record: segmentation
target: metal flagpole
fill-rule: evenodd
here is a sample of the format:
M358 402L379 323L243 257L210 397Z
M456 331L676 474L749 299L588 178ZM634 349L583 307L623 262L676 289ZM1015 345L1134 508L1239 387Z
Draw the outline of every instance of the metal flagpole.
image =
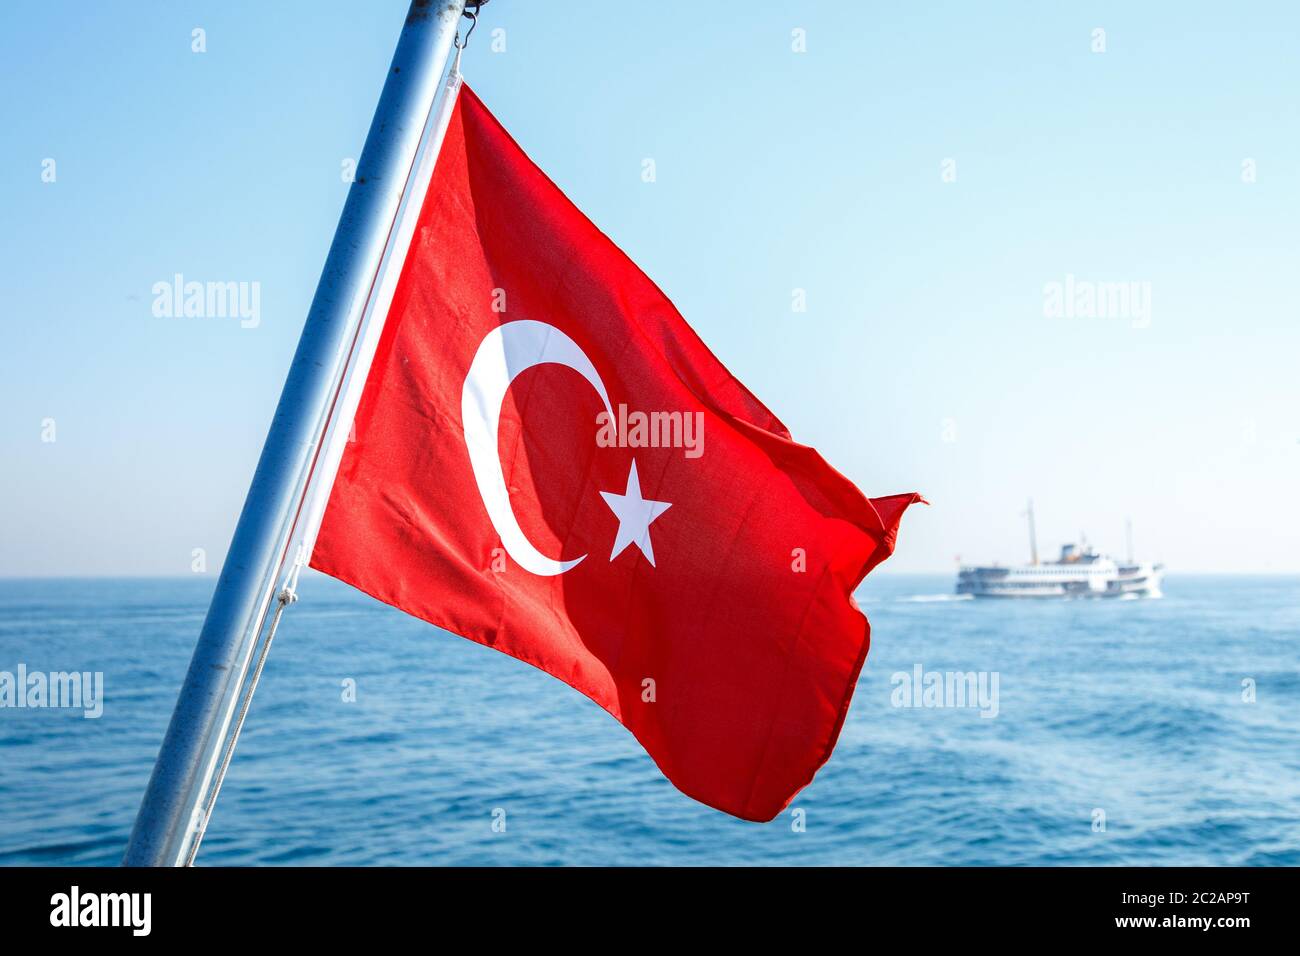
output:
M290 558L288 543L346 365L371 293L467 0L412 0L343 212L212 601L122 862L129 866L184 866L206 814L207 801L264 623Z

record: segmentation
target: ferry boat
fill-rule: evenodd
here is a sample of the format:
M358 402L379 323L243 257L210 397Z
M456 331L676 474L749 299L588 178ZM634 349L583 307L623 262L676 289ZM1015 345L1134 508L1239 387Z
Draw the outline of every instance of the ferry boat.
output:
M1031 501L1028 512L1032 562L1026 565L1012 566L964 566L959 569L956 587L956 594L979 597L1028 598L1116 598L1129 599L1161 597L1163 565L1136 561L1132 559L1131 524L1129 528L1129 557L1122 563L1096 551L1085 543L1063 545L1058 560L1039 562Z

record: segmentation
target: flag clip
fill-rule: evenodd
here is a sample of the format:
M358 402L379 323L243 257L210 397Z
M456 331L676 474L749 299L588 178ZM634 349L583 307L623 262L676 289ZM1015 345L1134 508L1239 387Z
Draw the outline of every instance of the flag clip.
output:
M462 16L470 20L470 25L462 42L458 28L452 42L458 53L467 47L470 38L476 26L479 7L488 0L468 0Z

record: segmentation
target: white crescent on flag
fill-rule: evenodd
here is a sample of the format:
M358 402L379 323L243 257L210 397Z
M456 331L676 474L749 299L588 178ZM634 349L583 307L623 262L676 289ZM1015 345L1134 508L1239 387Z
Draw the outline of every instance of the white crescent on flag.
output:
M567 561L550 558L538 551L523 532L513 512L500 461L498 446L499 416L506 393L513 380L525 370L543 364L558 364L572 369L584 377L598 393L612 422L613 414L604 384L589 358L574 341L554 326L535 320L515 320L497 327L487 334L479 345L465 379L462 391L462 419L464 435L475 480L492 525L500 537L507 554L522 567L535 575L550 576L564 573L581 562L587 554Z

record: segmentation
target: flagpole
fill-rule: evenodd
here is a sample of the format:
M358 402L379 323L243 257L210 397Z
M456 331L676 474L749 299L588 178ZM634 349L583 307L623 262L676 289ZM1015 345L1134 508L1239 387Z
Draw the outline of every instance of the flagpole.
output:
M350 350L355 339L447 61L466 0L412 0L336 233L193 656L122 861L127 866L183 866L202 822L203 810L266 617L288 562L287 545Z

